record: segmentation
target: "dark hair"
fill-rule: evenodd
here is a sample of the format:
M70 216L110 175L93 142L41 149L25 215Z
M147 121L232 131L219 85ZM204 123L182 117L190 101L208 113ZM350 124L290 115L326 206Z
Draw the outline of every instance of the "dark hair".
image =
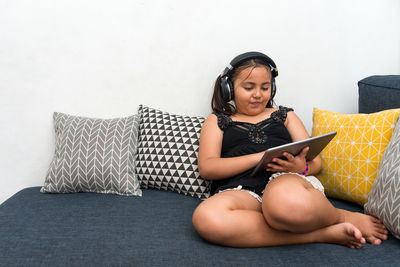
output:
M215 81L214 90L212 98L211 105L213 111L218 113L222 113L231 116L237 112L235 105L229 102L224 101L221 94L221 88L220 84L221 78L220 74ZM230 78L232 82L236 79L240 72L247 68L252 67L253 69L261 65L266 68L270 73L271 71L270 67L263 61L258 59L251 59L244 62L238 66L234 68L231 72ZM267 103L266 108L272 108L275 104L272 97ZM271 76L272 81L275 79Z

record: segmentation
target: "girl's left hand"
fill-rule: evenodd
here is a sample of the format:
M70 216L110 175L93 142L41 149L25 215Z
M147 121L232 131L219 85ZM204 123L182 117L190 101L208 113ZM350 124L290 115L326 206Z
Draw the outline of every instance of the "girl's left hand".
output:
M306 157L308 150L309 152L309 147L306 147L296 157L289 153L286 152L282 154L287 160L282 159L278 158L273 158L272 163L268 163L267 166L266 170L268 171L275 172L290 172L301 173L305 171L306 169Z

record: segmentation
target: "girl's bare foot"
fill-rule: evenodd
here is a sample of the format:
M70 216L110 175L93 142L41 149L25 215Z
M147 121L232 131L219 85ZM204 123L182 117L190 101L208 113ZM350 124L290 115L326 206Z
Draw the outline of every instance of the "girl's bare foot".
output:
M322 239L319 241L326 243L331 243L343 245L347 246L351 248L361 248L366 241L365 241L360 230L350 223L345 222L343 223L335 224L321 229L316 232L322 231L318 234Z
M372 216L364 214L357 212L352 212L345 210L340 210L345 218L345 222L349 222L359 229L364 237L365 237L366 241L372 244L378 245L382 243L382 240L386 240L388 237L388 232L382 221Z

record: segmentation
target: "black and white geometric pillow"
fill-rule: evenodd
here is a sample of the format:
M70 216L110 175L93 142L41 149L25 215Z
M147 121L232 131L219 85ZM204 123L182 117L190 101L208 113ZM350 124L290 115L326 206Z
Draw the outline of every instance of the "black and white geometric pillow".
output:
M140 186L135 171L135 156L137 148L137 142L139 119L137 115L124 118L108 119L97 119L74 116L55 112L53 116L55 131L55 153L46 176L44 185L41 189L41 193L61 193L84 192L111 193L130 196L141 196Z
M175 192L196 197L203 199L209 197L210 193L210 182L200 177L197 160L199 143L199 136L202 125L204 121L204 117L193 117L176 115L172 115L166 112L140 105L138 111L140 119L138 149L136 161L136 172L142 188L150 188Z

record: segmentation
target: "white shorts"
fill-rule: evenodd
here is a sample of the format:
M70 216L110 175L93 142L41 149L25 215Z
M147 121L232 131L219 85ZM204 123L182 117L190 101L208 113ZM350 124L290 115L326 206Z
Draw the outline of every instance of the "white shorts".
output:
M287 172L279 172L271 175L270 179L269 177L269 182L276 178L280 176L289 174L296 175L304 179L310 183L313 187L321 192L325 195L324 190L324 188L320 181L314 176L305 176L297 173ZM248 193L255 198L261 203L262 203L262 194L261 196L254 192L250 190L245 189L241 188L244 186L240 185L234 188L231 188L218 191L218 193L220 193L225 191L232 190L244 191Z
M280 176L289 174L296 175L308 181L313 187L321 192L325 195L324 190L324 188L320 181L314 176L305 176L301 174L290 172L279 172L271 175L271 178L270 176L269 181L271 181L276 178Z
M262 196L261 196L254 192L250 190L244 189L242 189L242 185L240 185L234 188L230 188L218 191L218 193L219 193L230 190L243 191L248 193L258 200L261 204L262 202Z

